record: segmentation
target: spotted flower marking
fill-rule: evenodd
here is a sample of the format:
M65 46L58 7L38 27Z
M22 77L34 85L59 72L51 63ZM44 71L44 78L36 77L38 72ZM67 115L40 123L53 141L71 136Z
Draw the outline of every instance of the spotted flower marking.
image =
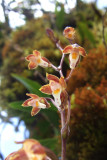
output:
M27 107L32 106L33 107L31 113L32 116L36 115L40 110L41 109L49 108L50 106L50 105L45 98L41 97L36 96L38 95L32 94L26 94L32 98L27 99L22 105L23 107Z
M29 61L28 68L30 69L34 69L38 67L38 66L45 67L43 68L47 67L51 67L51 62L50 64L49 60L44 57L42 57L40 52L36 50L35 51L34 49L33 54L28 55L26 58L27 61Z

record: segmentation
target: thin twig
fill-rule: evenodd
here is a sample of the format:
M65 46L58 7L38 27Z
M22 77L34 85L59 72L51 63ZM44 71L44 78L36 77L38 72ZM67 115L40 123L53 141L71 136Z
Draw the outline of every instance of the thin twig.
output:
M57 67L52 64L51 63L51 67L56 71L60 71L58 69L58 67Z
M57 47L62 53L63 49L59 43L59 40L56 44Z
M59 111L60 113L61 111L62 110L58 107L53 99L49 97L45 97L45 99L53 103L53 104Z
M64 61L65 55L66 54L62 53L62 56L59 67L57 68L59 68L59 72L61 77L64 77L62 70L63 63Z
M64 60L65 56L63 52L63 49L60 44L59 41L56 43L57 48L62 52L62 56L59 67L58 66L60 76L63 77L62 67Z

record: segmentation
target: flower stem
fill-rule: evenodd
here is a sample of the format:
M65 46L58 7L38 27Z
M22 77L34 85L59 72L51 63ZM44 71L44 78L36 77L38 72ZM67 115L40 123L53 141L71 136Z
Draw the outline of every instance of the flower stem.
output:
M59 67L57 67L61 69L60 70L59 72L61 77L63 77L62 67L64 60L65 56L63 52L62 56Z
M75 69L72 69L69 74L67 78L65 79L66 83L71 77L72 73L74 70Z
M62 146L61 159L61 160L65 160L66 156L66 132L62 132L63 129L65 125L65 109L61 111L61 126L62 124L61 134Z
M66 156L66 139L63 138L62 141L62 149L61 160L65 160Z
M51 67L56 71L59 71L57 67L52 64L51 63Z

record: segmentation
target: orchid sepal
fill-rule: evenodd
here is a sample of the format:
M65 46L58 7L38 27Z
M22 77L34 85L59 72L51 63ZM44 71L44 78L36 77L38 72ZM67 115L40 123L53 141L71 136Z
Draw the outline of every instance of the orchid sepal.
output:
M26 140L19 142L15 142L18 144L23 144L23 147L19 150L8 155L5 160L23 160L21 159L26 160L32 160L30 159L35 160L45 160L47 159L47 155L46 154L45 149L37 140L31 139L26 139Z
M38 67L39 66L44 67L42 68L51 67L51 63L50 62L47 58L43 57L42 57L40 52L36 50L35 51L34 49L33 54L31 54L24 58L28 61L29 61L28 68L30 69L34 69Z
M27 107L32 106L33 107L31 113L32 116L36 115L41 109L49 108L50 106L50 105L45 98L37 96L38 95L27 93L26 95L30 96L30 98L25 101L24 102L22 105L23 107Z
M59 107L61 104L61 100L60 96L61 98L61 94L66 88L66 83L64 79L64 77L61 77L59 78L51 74L48 74L47 72L46 76L49 81L49 84L45 85L40 88L40 91L47 94L51 94L54 98L56 106Z
M74 45L69 45L64 48L63 51L64 54L69 54L69 60L70 68L73 69L77 66L80 60L80 56L81 56L85 57L86 55L86 53L83 47L81 47L77 44L72 44Z

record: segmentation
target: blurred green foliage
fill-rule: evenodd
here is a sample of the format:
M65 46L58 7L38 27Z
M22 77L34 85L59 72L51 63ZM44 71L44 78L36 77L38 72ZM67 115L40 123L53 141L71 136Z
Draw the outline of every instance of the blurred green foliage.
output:
M56 27L60 30L62 30L64 25L65 17L64 4L57 2L56 3L55 11L56 19Z

